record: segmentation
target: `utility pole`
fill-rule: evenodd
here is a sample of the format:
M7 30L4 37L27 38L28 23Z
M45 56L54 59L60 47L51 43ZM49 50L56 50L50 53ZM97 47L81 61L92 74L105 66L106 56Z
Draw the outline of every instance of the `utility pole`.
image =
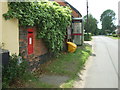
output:
M87 10L87 34L88 32L88 0L86 0L86 4Z

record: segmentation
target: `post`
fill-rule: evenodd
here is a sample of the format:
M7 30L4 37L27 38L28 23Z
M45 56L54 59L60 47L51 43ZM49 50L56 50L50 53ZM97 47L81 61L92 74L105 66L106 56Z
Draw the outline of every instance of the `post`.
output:
M88 25L88 0L86 0L86 4L87 10L87 27ZM86 31L87 31L88 34L88 26Z

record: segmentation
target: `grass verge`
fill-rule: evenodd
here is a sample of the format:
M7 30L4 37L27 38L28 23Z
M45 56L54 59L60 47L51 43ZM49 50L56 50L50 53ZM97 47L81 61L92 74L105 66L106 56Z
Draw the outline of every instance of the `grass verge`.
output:
M76 51L73 53L61 53L61 55L53 60L51 60L51 61L48 65L44 66L43 71L44 71L48 74L53 74L67 76L71 78L65 83L60 86L60 87L65 88L71 88L74 82L77 77L78 72L80 72L80 71L83 67L86 61L90 55L92 50L90 46L89 45L86 45L78 47Z
M109 37L113 39L120 39L120 37L119 37L107 36L108 37Z
M54 86L41 82L38 78L34 76L35 75L29 72L25 72L27 73L23 73L25 74L20 78L16 80L14 81L16 82L12 82L12 85L11 83L10 87L7 88L53 88Z
M48 62L42 65L38 70L38 72L35 73L33 74L29 72L25 72L23 76L20 78L15 80L15 82L12 82L11 85L8 86L11 86L7 88L55 88L55 86L51 84L52 85L44 83L39 80L40 79L36 77L36 73L39 75L40 75L39 72L39 70L41 74L41 69L42 67L42 73L53 74L57 75L61 75L70 77L70 79L68 80L59 87L64 88L71 88L73 84L76 79L78 72L83 68L84 64L90 55L91 53L91 47L88 45L83 45L85 46L81 46L77 48L77 50L73 53L67 53L65 52L61 53L59 57L55 58L54 58Z

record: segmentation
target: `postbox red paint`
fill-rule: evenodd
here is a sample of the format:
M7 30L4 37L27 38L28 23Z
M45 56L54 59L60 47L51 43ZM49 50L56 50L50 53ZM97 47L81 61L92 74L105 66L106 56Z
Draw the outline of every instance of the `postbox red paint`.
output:
M28 30L28 54L32 54L33 52L33 30L34 29L30 28Z

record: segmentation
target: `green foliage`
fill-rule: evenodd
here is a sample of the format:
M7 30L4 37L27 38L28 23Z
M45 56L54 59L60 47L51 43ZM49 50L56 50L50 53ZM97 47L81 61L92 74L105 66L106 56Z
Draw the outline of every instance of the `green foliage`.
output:
M87 41L91 41L92 39L92 34L90 33L84 33L84 40Z
M28 71L24 73L23 74L19 81L17 82L20 82L16 84L16 83L13 85L9 87L11 88L53 88L53 86L40 81L38 76L37 78L34 74L35 73L30 73L32 72Z
M51 63L43 69L45 69L45 71L47 71L48 73L52 73L51 72L56 74L67 75L70 77L72 77L76 76L76 75L84 64L87 59L91 53L91 47L86 45L85 45L83 46L82 46L78 48L77 49L74 53L60 53L62 54L58 57L54 59L56 60L51 61L53 62Z
M113 37L117 37L119 35L115 34L112 34Z
M114 35L110 36L106 36L111 38L114 39L120 39L120 36L119 35L113 36Z
M107 9L109 10L105 10L101 15L101 19L100 20L102 23L102 34L105 34L113 32L116 28L113 21L115 20L115 12L113 10Z
M3 66L2 73L2 87L4 88L8 86L9 86L9 84L15 80L17 78L18 78L22 77L23 73L25 73L27 66L27 62L23 59L22 58L22 63L17 62L20 61L17 59L20 57L14 54L11 56L10 55L10 59L9 62L7 66Z
M60 51L63 47L63 41L66 34L66 30L67 26L71 23L71 11L69 7L65 6L61 6L57 3L56 2L52 2L48 1L49 2L11 2L7 5L9 5L9 11L5 14L3 14L6 20L11 18L15 18L19 19L19 22L20 26L36 26L37 28L37 37L38 39L42 38L46 43L46 45L48 48L50 52L52 52L56 53Z
M98 33L97 24L98 23L96 19L90 14L88 16L88 23L87 20L87 16L84 16L84 28L86 33L91 33L95 35Z

